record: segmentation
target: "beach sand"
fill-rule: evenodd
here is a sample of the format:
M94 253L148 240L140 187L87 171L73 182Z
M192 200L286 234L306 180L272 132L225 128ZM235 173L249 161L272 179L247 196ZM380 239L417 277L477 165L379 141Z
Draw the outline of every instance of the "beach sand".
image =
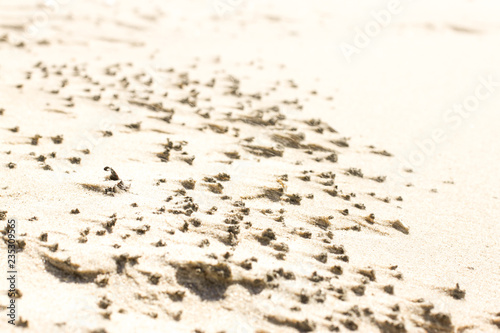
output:
M499 133L498 63L500 26L493 1L401 2L398 12L353 55L342 53L341 45L355 45L359 30L375 22L373 11L388 10L388 2L374 1L363 6L335 1L144 1L67 1L0 3L0 220L17 219L17 327L8 324L8 282L0 284L1 332L334 332L494 332L500 328ZM7 228L3 227L1 269L7 272ZM456 104L466 106L466 112L453 111Z

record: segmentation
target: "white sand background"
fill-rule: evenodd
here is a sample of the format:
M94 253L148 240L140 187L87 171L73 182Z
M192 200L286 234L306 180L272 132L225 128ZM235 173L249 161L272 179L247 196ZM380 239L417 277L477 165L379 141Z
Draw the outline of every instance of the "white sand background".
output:
M361 233L346 233L341 241L351 254L351 263L356 266L397 264L405 279L397 285L398 294L432 301L438 310L451 313L455 327L470 327L470 331L485 332L497 329L490 321L494 314L500 312L500 172L500 68L500 3L493 1L400 1L400 14L391 15L389 24L369 38L369 44L347 59L340 49L344 42L354 45L357 32L373 22L372 11L386 10L390 1L365 1L361 4L342 1L232 1L224 14L217 11L213 0L182 2L81 1L73 0L50 16L35 38L75 42L73 46L54 45L38 51L43 58L53 57L54 63L76 60L87 63L99 57L111 63L133 58L146 66L174 67L189 64L196 57L207 59L219 56L229 73L252 78L253 82L274 82L273 75L288 76L302 87L334 98L333 107L319 102L306 103L307 116L325 120L343 135L350 137L353 146L375 145L396 155L388 164L346 157L369 174L382 168L388 178L383 190L404 197L399 217L411 226L408 237L386 237ZM3 85L0 103L10 103L11 86L21 78L20 70L36 62L34 55L15 49L0 49L0 70ZM491 76L496 83L491 92L467 118L460 118L458 127L444 121L447 110L475 95L478 86ZM30 19L37 12L30 4L0 1L0 23L8 24ZM107 36L125 40L146 41L147 50L97 41L97 36ZM116 21L149 27L144 31L130 29L130 34L118 37L113 34ZM465 300L456 300L439 291L442 287L453 287L457 282L466 292ZM146 23L133 17L130 8L146 15L163 11L163 17L156 22ZM425 151L420 147L432 137L434 129L442 131L446 138ZM261 71L249 71L245 64L258 60L275 67ZM414 170L410 181L402 170L404 166ZM24 204L20 199L18 206L5 208L12 214ZM58 20L72 12L75 22ZM71 293L71 288L66 286L57 293ZM405 165L418 155L421 160ZM102 25L85 25L86 20ZM88 46L79 44L92 39ZM404 186L411 182L415 187Z

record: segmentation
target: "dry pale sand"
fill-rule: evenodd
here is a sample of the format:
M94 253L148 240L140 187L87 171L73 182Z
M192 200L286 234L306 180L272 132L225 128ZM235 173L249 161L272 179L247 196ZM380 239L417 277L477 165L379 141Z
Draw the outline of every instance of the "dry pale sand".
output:
M370 11L387 8L389 2L375 1L361 5L332 1L113 1L0 1L0 219L18 218L18 270L17 327L7 324L7 282L0 284L1 332L336 332L492 332L500 329L499 160L500 153L498 84L484 87L483 80L497 81L500 37L499 8L493 1L400 2L401 12L350 59L343 57L338 45L352 43L358 29L373 21ZM486 95L475 112L463 116L445 111L475 95L479 85ZM2 241L0 267L6 272L7 244ZM428 143L438 129L447 139ZM456 117L450 123L442 114Z

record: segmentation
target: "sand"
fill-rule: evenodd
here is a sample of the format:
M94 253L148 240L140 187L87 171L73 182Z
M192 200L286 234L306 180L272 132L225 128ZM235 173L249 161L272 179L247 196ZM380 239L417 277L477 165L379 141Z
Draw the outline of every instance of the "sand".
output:
M75 1L0 3L0 208L2 224L16 217L18 243L17 328L7 323L8 283L0 285L1 332L336 332L492 332L500 329L500 306L499 159L497 59L500 53L497 43L500 32L494 2L402 3L387 25L353 56L346 57L341 47L354 42L358 30L373 21L372 11L388 10L388 3L377 1L361 6L328 1L193 1L188 3L169 1ZM447 110L476 98L480 104L467 114ZM1 269L7 271L7 227L3 232Z

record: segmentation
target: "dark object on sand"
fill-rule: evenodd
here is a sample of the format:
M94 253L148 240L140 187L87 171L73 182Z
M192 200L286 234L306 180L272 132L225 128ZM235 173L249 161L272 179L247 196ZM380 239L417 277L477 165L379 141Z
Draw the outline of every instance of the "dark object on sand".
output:
M104 169L104 171L108 171L112 173L111 174L109 177L110 180L120 180L120 179L116 172L110 167L106 166Z

